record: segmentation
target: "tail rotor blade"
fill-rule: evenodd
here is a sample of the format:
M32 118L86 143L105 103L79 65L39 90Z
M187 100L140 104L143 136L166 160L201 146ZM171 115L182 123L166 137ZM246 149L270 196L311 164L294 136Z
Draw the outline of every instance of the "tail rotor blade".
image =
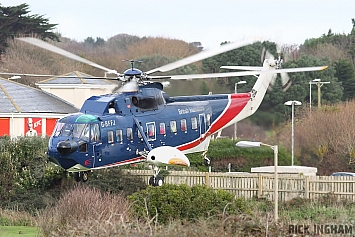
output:
M276 80L277 74L275 74L277 73L273 74L272 78L268 87L268 90L271 92L273 90L273 86L274 86Z
M284 72L281 72L280 75L281 75L282 87L282 88L284 92L288 90L290 87L292 83L292 81L291 81L289 76L288 73Z

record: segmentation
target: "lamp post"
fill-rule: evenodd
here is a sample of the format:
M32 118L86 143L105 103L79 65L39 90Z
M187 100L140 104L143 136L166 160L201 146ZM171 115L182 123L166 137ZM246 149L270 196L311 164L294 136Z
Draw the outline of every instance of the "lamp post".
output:
M320 87L324 84L328 84L331 82L322 82L321 79L315 79L309 82L310 88L310 112L311 110L311 85L313 84L317 84L318 90L318 110L321 106L321 98Z
M237 137L237 123L238 122L234 123L234 138L236 141ZM238 81L240 82L236 82L235 85L235 94L237 94L237 85L242 84L248 83L245 81Z
M13 76L9 78L8 79L8 80L12 80L21 79L21 76L13 75L15 76Z
M291 104L292 108L292 114L291 118L292 122L292 133L291 137L292 143L292 160L291 164L293 167L294 163L294 106L297 105L302 105L302 103L298 101L288 101L283 104L290 106Z
M240 141L236 143L236 146L243 148L258 147L262 146L261 145L269 147L274 150L274 211L275 221L279 220L278 219L278 146L276 145L270 145L260 142L242 141Z

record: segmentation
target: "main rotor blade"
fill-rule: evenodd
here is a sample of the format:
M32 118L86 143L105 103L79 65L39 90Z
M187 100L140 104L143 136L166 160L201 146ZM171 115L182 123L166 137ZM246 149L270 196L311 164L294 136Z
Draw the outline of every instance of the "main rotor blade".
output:
M74 60L84 63L97 68L101 69L110 73L118 74L117 73L117 71L110 69L107 68L90 61L74 54L60 48L41 40L36 38L26 37L24 38L15 38L17 39L24 42L37 46L50 51L61 55Z
M204 74L200 74L180 75L176 75L168 76L171 78L168 78L174 80L193 79L216 78L223 77L234 77L241 76L254 75L258 75L264 73L273 73L294 72L316 71L318 71L326 69L329 66L323 66L319 67L314 67L294 68L283 69L261 70L250 71L238 72L216 73Z
M246 70L262 70L263 67L253 66L222 66L220 68L227 69L231 69Z
M205 59L225 52L241 47L252 44L257 41L255 40L248 40L246 41L230 43L222 45L218 48L210 50L206 50L196 54L177 61L163 66L146 72L147 75L156 72L166 72L186 65Z
M4 73L0 72L0 75L20 76L21 77L49 77L66 78L75 78L92 79L97 79L114 80L118 80L118 78L116 77L105 77L83 76L75 76L77 75L69 76L54 75L38 74L32 74L14 73Z

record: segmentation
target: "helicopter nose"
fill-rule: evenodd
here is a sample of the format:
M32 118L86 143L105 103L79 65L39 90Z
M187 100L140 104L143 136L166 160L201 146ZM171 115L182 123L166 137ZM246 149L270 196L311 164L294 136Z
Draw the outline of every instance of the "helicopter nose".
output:
M58 143L57 148L57 149L60 154L67 155L72 153L78 149L78 144L74 141L62 141Z

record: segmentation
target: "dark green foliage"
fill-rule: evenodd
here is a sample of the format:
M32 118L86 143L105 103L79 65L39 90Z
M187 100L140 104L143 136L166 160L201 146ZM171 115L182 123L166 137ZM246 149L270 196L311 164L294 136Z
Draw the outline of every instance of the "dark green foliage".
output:
M349 100L354 98L355 94L355 71L354 66L350 60L346 59L341 59L335 63L336 73L335 75L342 84L342 86L344 89L344 94L342 100Z
M49 203L48 201L57 192L56 189L60 182L63 171L60 167L54 165L48 162L45 152L47 150L48 138L35 137L19 137L15 139L11 139L10 137L0 137L0 202L2 207L8 208L12 208L16 207L20 210L24 210L34 212L34 210L42 208ZM52 193L45 194L49 188L52 188Z
M234 213L247 211L245 202L241 199L234 200L234 195L227 191L223 190L214 190L205 186L201 186L199 185L191 187L184 184L178 185L165 184L160 187L154 187L150 186L145 190L135 193L128 197L137 216L143 218L151 218L156 217L156 222L165 224L170 221L179 219L194 220L205 218L219 214L226 213Z
M226 172L227 170L228 163L231 163L232 169L231 171L236 172L250 172L252 167L268 166L274 164L274 154L273 150L268 147L262 146L259 148L240 148L235 145L237 141L229 139L216 139L218 140L211 141L207 155L211 160L213 171L220 172ZM289 165L291 162L291 156L290 152L288 152L282 147L278 147L278 163L280 166L285 165ZM295 157L295 164L299 164L298 160Z
M23 137L13 140L8 137L2 137L0 140L0 168L1 178L0 176L1 197L6 198L13 192L16 190L26 190L26 189L40 186L40 180L43 178L47 161L47 158L45 154L47 144L47 140L37 137Z
M95 187L105 192L114 193L121 193L126 196L130 195L135 192L142 190L144 190L147 186L143 179L137 176L126 174L118 167L112 167L114 168L96 170L89 175L89 180L85 183L89 186Z
M96 37L96 41L95 39L91 37L86 37L88 38L84 39L84 44L93 48L97 47L102 46L105 44L105 40L104 39L100 37Z
M204 160L202 156L202 152L198 152L200 153L194 153L188 154L186 155L190 161L190 167L196 169L198 171L202 172L206 172L208 171L208 167L204 165Z
M29 5L25 3L16 6L8 7L0 6L0 20L1 24L0 29L1 29L0 40L0 54L5 51L8 46L7 40L12 39L21 35L36 35L44 39L48 38L49 39L59 41L59 36L51 31L56 27L57 24L50 24L49 19L45 18L41 15L36 14L30 16Z
M205 95L209 93L210 90L209 89L206 83L206 82L203 81L200 87L200 93L201 95Z

